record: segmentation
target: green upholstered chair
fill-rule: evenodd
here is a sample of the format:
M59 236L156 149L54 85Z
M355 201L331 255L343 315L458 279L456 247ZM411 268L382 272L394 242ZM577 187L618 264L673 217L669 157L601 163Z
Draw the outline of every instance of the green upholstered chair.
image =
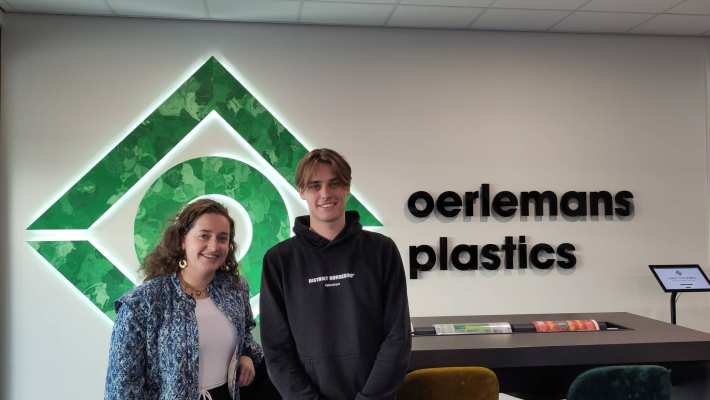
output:
M498 379L494 372L487 368L481 367L445 367L443 368L433 368L416 370L411 372L407 375L398 395L398 400L498 400L499 388Z
M651 365L637 365L635 366L614 366L593 368L579 375L572 383L568 392L567 400L671 400L671 386L670 371L663 367Z

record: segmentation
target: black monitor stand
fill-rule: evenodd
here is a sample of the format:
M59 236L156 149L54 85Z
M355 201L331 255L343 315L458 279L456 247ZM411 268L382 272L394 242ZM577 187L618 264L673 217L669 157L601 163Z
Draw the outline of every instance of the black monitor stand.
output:
M677 291L673 291L671 295L670 302L671 323L672 324L676 324L676 305L678 292Z

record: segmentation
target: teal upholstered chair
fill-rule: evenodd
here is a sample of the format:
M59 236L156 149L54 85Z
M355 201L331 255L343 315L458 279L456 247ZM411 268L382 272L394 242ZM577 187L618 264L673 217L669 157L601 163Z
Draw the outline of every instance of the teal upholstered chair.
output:
M579 375L570 386L566 400L670 400L671 386L670 371L664 367L649 365L638 365L634 366L614 366L593 368Z

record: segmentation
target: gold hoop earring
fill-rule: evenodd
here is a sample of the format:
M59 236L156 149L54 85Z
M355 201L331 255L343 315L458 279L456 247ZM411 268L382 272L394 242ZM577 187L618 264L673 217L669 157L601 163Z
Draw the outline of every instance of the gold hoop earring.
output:
M185 269L187 266L187 261L185 259L181 259L178 264L178 265L180 269Z

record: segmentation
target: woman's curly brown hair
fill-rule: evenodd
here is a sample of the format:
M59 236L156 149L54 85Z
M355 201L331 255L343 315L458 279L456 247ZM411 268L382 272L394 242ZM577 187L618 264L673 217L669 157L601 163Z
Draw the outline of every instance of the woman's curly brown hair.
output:
M230 216L228 210L220 203L210 199L200 199L189 204L180 211L165 230L160 242L154 250L145 257L141 269L145 275L145 281L161 276L172 275L180 269L178 263L186 257L182 246L182 241L197 219L204 214L214 214L221 215L227 218L230 226L229 241L230 245L225 264L228 268L228 273L232 275L235 283L239 281L238 264L236 260L234 240L235 235L234 228L234 221Z

